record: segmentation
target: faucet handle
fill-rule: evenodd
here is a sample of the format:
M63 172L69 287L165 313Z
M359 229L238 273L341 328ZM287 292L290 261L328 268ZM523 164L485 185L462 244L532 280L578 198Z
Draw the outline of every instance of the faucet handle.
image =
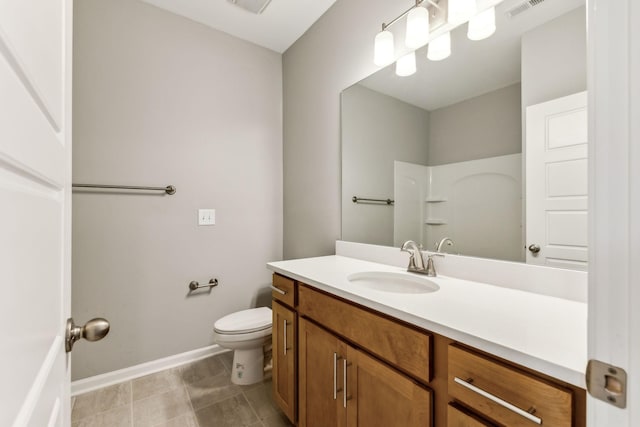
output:
M434 256L444 257L446 255L439 253L433 253L428 255L426 271L427 276L433 277L437 276L433 259L433 255Z

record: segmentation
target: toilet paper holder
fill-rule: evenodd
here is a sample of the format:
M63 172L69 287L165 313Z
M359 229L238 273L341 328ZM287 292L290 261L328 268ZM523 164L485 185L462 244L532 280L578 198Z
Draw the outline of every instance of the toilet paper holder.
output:
M191 281L188 286L191 291L207 287L210 289L214 287L218 286L218 280L213 278L212 277L207 284L201 284L197 281Z

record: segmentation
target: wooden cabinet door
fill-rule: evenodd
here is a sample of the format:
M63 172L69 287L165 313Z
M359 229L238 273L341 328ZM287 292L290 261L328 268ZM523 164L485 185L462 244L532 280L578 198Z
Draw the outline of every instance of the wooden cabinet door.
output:
M308 320L301 318L299 322L299 333L298 337L299 355L299 427L346 427L346 412L342 404L343 399L341 386L343 359L346 354L346 345L336 337Z
M295 423L296 411L296 344L296 316L295 312L274 301L272 305L273 320L272 333L273 381L272 379L274 400L292 423Z
M432 417L432 400L431 391L419 385L408 377L389 367L381 362L354 348L348 346L346 364L346 396L347 424L351 427L359 426L366 427L372 426L399 427L425 427L431 425Z

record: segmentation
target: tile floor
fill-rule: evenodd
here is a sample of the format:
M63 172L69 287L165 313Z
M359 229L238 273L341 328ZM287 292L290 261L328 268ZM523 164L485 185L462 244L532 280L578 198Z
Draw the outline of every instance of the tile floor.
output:
M232 353L228 352L196 362L104 388L74 397L72 403L72 427L239 427L243 426L258 427L288 427L292 425L275 405L272 398L270 379L251 386L239 386L231 383L230 376Z

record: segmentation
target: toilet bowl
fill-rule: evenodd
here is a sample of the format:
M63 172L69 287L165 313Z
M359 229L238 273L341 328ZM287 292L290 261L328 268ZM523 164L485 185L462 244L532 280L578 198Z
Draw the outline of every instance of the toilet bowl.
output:
M267 307L261 307L236 312L223 317L214 323L214 340L222 347L234 350L231 378L232 383L242 385L254 384L263 380L264 370L263 371L264 355L263 347L265 340L270 339L272 332L272 310Z

